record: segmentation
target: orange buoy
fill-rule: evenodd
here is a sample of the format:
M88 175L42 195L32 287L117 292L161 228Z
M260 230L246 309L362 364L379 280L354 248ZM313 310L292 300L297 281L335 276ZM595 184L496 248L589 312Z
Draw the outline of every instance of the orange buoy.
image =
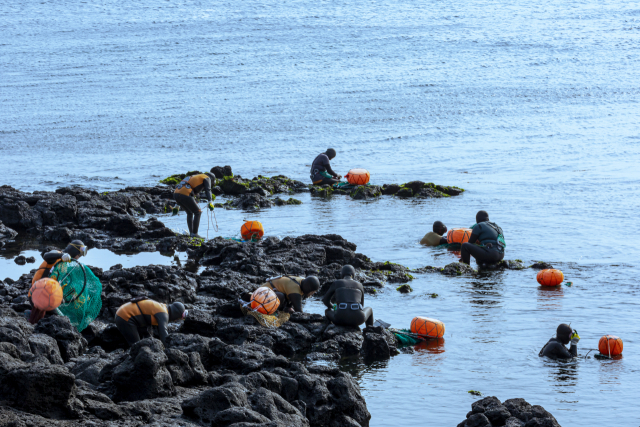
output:
M357 185L365 185L369 182L370 178L370 173L366 169L362 169L356 168L358 169L351 169L345 177L350 184Z
M601 354L605 355L610 357L620 355L623 350L623 343L622 339L616 336L612 335L606 335L601 337L599 341L598 348Z
M265 287L260 287L255 290L251 297L251 308L256 311L263 314L270 315L274 313L277 309L280 304L280 302L274 291L272 289Z
M445 327L444 323L438 320L425 317L418 316L413 318L410 329L412 333L432 338L440 338L444 337Z
M468 242L472 232L472 230L467 228L455 228L448 231L447 236L447 241L449 244L458 243L460 244Z
M564 279L563 273L559 270L555 269L545 269L538 272L536 277L539 284L545 286L556 286L561 284Z
M258 221L246 221L241 228L241 235L243 239L248 240L257 240L263 237L264 233L263 225Z
M35 282L30 289L29 293L32 299L32 301L35 307L43 311L50 311L56 309L61 304L63 297L63 291L57 280L50 278L44 278Z

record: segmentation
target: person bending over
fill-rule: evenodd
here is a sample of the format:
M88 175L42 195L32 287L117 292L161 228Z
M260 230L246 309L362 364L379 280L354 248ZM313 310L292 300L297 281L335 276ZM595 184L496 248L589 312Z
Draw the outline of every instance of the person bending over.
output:
M129 345L130 346L141 340L140 335L146 335L147 328L150 326L157 326L160 339L166 346L166 339L168 335L167 326L169 321L177 321L186 318L188 313L183 304L179 302L175 302L169 305L163 304L150 299L135 299L130 302L123 305L116 311L115 322L117 327L122 334Z
M446 236L444 236L447 232L447 227L440 221L434 221L432 231L427 233L420 242L420 244L428 246L437 246L443 244L448 244Z
M86 256L88 249L81 240L74 240L62 251L55 250L48 252L43 255L43 262L37 270L32 279L32 285L40 279L49 277L56 264L60 262L69 262L73 260L77 260L82 256ZM44 317L47 312L45 312L33 306L32 310L26 310L25 315L28 319L30 323L35 324ZM54 313L52 311L48 313Z
M355 269L350 265L344 265L341 271L341 279L334 281L330 288L321 301L327 306L325 314L328 319L336 325L347 326L358 326L364 323L368 326L373 326L374 319L371 307L363 307L364 303L364 289L361 283L353 279L355 275ZM331 300L335 300L336 307L335 312Z
M539 357L547 356L553 359L569 359L577 356L577 345L580 339L578 333L566 324L560 324L557 329L556 336L555 338L551 338L539 352ZM571 343L570 348L567 350L566 346L569 342Z
M213 174L209 173L205 173L186 177L176 186L174 193L174 198L177 203L187 214L187 225L191 237L199 237L198 232L201 214L201 210L198 205L196 198L201 191L204 191L205 198L209 201L208 208L214 210L212 195L211 191L212 183L215 178Z
M306 278L295 276L284 275L279 277L270 278L259 287L267 287L274 291L280 302L278 310L291 313L296 312L303 312L302 303L304 299L310 297L319 289L320 285L319 279L313 275ZM250 301L252 293L247 293L242 296L243 301Z
M476 215L476 223L472 228L473 230L468 242L461 245L461 263L470 264L470 256L474 257L477 263L494 264L500 261L504 258L504 250L505 248L503 230L496 224L489 221L489 214L485 211L479 211ZM475 245L476 242L482 246Z
M310 177L314 185L320 185L327 184L332 185L338 183L342 177L342 176L335 173L332 169L329 161L336 156L336 151L330 147L326 152L318 155L314 160L311 166Z

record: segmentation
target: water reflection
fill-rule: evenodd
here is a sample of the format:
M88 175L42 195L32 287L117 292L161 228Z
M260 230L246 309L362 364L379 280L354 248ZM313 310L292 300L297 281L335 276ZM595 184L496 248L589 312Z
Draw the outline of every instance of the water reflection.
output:
M115 253L105 249L96 249L94 248L89 250L87 255L81 259L83 263L94 267L98 267L106 270L115 265L119 264L126 268L137 266L156 264L157 265L181 265L188 271L198 272L201 267L194 263L189 261L186 252L163 254L156 252L144 252L133 254L119 253ZM36 269L42 262L42 253L53 248L61 248L60 244L47 247L45 246L41 247L37 250L22 250L21 245L17 248L13 247L5 252L0 252L0 272L2 277L0 279L9 278L16 280L23 274L29 273L32 269ZM24 265L19 265L15 263L14 258L18 255L22 255L35 258L35 262Z
M425 341L420 342L413 347L416 352L425 352L437 354L444 353L445 351L445 347L444 345L445 341L444 337L439 339L433 339Z
M572 387L577 385L578 377L577 368L578 364L578 360L573 360L571 361L555 361L555 366L550 370L549 375L550 379L555 382L554 386L559 387ZM567 392L566 390L561 392Z
M562 286L549 287L547 286L538 286L538 296L537 300L539 309L558 309L562 308L562 299L564 295Z
M502 307L503 298L502 275L498 274L484 274L484 280L475 280L470 282L472 292L469 301L474 308L483 310L476 310L471 313L474 316L487 316L486 309L491 308L497 308Z
M623 355L619 355L611 358L599 359L599 373L598 371L599 383L603 386L613 386L621 384L621 377L625 375L624 370L625 366L623 362Z
M334 365L338 366L343 371L350 373L359 383L363 379L366 374L374 373L374 376L380 378L384 378L389 365L389 360L383 361L376 361L369 363L365 363L356 357L352 357L348 358L343 358Z

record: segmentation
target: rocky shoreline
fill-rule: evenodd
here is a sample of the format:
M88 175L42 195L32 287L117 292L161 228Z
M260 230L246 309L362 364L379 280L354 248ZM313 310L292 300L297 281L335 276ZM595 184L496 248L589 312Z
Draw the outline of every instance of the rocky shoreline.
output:
M207 241L177 236L158 219L138 220L138 215L164 213L173 187L132 187L116 192L101 193L79 188L63 188L53 192L24 193L6 186L0 188L0 232L14 238L11 228L43 240L65 242L78 237L91 247L133 251L185 251L189 258L186 268L154 265L127 268L117 265L107 270L90 267L103 284L102 310L98 319L80 334L65 317L51 316L40 321L35 327L27 322L22 312L30 308L26 295L35 269L16 280L0 280L0 414L8 425L65 426L107 425L114 426L162 425L267 426L368 426L371 415L352 375L318 362L351 358L365 361L386 360L411 348L399 349L394 334L380 327L348 328L332 325L321 315L295 312L281 328L266 328L239 310L238 294L252 291L268 277L281 274L317 275L321 283L320 296L326 291L344 264L354 265L367 293L373 294L387 283L407 283L413 279L412 274L439 273L452 276L476 273L455 263L441 268L430 267L414 270L389 262L374 262L356 250L356 245L337 235L287 237L283 239L269 237L256 243L217 238ZM174 324L166 346L151 336L128 348L113 321L116 309L135 296L146 296L161 302L183 301L191 313L182 324ZM500 268L522 269L527 267L516 261L507 261ZM469 417L464 425L474 427L476 417Z

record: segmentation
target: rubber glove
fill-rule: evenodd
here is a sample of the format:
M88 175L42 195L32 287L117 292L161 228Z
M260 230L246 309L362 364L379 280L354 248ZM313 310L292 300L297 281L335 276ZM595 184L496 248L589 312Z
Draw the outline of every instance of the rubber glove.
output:
M333 311L337 311L337 304L333 304Z
M172 210L172 216L178 215L179 209L180 209L179 206L175 206Z
M61 258L62 261L65 262L70 262L72 259L71 255L67 253L64 253Z
M572 346L577 345L580 340L580 337L575 329L574 328L573 333L571 336L571 344Z
M209 210L212 211L214 210L214 206L213 202L210 202L208 205Z

